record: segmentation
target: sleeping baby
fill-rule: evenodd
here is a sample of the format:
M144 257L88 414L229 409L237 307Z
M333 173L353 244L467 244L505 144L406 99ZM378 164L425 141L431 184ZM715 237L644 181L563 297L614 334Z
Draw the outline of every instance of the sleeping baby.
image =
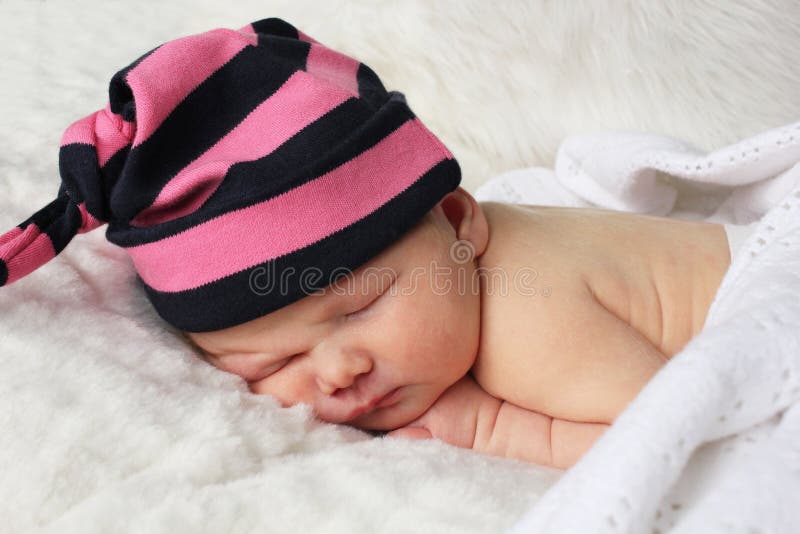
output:
M284 407L305 402L321 420L408 438L435 438L460 447L560 468L572 466L669 358L702 329L710 304L731 261L724 226L597 209L479 203L460 186L461 170L454 156L411 110L402 92L387 91L374 71L358 60L329 48L280 19L268 17L236 30L220 28L166 42L144 54L110 78L108 105L71 124L63 134L59 155L60 185L57 198L0 238L0 286L13 283L57 256L76 235L107 225L106 238L129 254L137 282L166 326L184 335L209 363L246 381L253 394L274 396Z
M575 462L665 362L702 329L707 311L730 262L727 238L721 224L682 221L595 209L478 203L461 187L446 195L415 227L344 280L253 321L215 332L186 333L214 366L245 378L252 392L275 396L284 406L307 402L320 419L371 430L394 430L389 436L430 437L483 452L564 468Z

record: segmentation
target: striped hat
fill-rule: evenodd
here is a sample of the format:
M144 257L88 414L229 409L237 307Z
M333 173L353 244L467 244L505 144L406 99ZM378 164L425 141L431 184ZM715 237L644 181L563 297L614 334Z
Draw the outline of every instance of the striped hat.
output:
M0 238L0 287L20 279L58 255L74 236L107 224L106 239L129 252L137 277L158 314L176 328L191 332L214 331L252 320L300 299L368 261L412 227L460 182L460 169L451 152L414 116L401 92L386 91L377 75L366 64L326 47L281 19L268 17L236 30L220 28L166 42L117 72L109 82L109 105L68 126L62 138L59 156L61 183L56 199Z

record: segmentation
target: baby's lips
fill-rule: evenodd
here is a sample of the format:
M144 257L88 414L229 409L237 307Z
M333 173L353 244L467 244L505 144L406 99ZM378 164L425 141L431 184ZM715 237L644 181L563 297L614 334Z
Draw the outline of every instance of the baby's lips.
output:
M392 431L386 434L387 437L411 439L432 439L432 434L427 428L421 427L404 427Z

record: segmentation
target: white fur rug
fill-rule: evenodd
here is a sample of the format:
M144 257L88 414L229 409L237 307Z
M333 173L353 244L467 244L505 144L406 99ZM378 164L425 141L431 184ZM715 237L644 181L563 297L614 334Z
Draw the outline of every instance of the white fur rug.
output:
M517 167L552 166L556 148L567 134L602 130L629 130L671 135L707 151L796 119L800 107L800 70L795 62L800 43L800 10L794 0L650 2L600 0L488 2L478 0L429 2L275 1L71 2L2 0L0 14L0 234L52 200L58 188L58 145L65 127L106 104L112 74L163 41L221 26L235 28L268 16L280 16L321 42L370 64L388 88L404 91L413 110L450 148L462 164L466 188L473 190L491 176ZM123 251L105 241L102 229L76 238L59 257L36 273L0 292L0 525L7 532L378 532L499 532L513 525L558 476L558 472L449 447L438 442L377 439L351 429L315 422L303 406L282 410L272 398L249 395L242 381L203 364L155 315L143 295L134 292L130 262Z

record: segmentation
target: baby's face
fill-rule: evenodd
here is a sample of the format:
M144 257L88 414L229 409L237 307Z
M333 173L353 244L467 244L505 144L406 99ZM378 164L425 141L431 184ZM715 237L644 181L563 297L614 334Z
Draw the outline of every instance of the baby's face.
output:
M312 406L317 418L334 423L346 423L362 429L387 430L402 426L421 416L447 388L467 373L476 359L480 333L480 291L457 283L459 275L470 281L476 262L457 263L451 255L451 245L457 240L456 231L439 205L424 220L388 249L338 282L281 309L247 323L219 331L187 334L215 367L244 377L253 393L274 395L285 407L303 402Z

